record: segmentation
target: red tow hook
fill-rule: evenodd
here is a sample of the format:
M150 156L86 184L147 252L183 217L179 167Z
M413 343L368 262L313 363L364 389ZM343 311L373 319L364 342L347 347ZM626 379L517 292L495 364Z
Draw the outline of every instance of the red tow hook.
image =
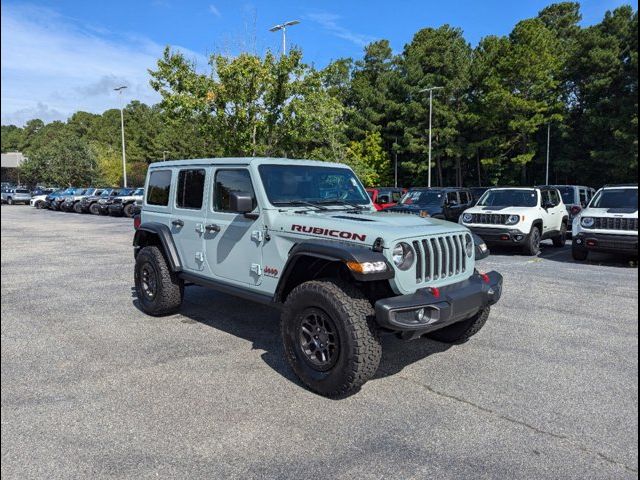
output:
M485 273L480 273L480 275L483 281L487 284L491 283L490 282L490 277Z
M435 287L432 287L429 289L431 294L436 298L440 298L441 294L440 289Z

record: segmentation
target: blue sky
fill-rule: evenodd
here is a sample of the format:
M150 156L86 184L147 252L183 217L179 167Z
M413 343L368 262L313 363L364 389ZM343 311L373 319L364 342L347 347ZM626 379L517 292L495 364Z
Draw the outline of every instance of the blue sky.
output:
M219 52L233 54L247 50L262 53L268 49L280 50L281 36L267 31L271 26L293 18L302 22L288 31L288 43L303 48L306 61L322 68L332 59L348 56L360 58L364 44L377 39L387 38L398 53L418 29L447 23L462 28L468 41L474 45L484 36L491 34L507 35L519 20L533 16L552 1L473 0L423 1L365 1L303 0L243 1L113 0L106 2L61 0L57 1L2 1L1 32L1 124L22 124L28 119L37 117L47 121L66 118L76 110L100 112L134 98L149 103L157 102L158 96L149 88L147 68L152 68L166 44L178 49L204 67L208 53ZM623 0L586 0L582 2L583 25L598 23L606 11L630 2ZM111 89L121 83L129 86L123 99L117 98ZM631 0L632 6L637 10L638 0Z

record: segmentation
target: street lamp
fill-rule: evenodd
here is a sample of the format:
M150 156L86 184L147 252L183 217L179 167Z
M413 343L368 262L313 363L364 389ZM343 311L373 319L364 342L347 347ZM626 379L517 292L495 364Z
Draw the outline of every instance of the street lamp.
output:
M170 152L167 152L169 151L163 150L162 155L163 153L163 161L166 161L166 154Z
M282 55L285 56L286 54L286 27L297 25L301 22L298 20L291 20L293 21L288 21L278 25L273 26L269 31L274 32L281 30L282 32Z
M126 188L127 186L126 158L125 147L124 119L123 112L124 106L121 101L121 106L120 110L121 116L121 129L122 151L123 175L123 187ZM121 96L123 91L128 87L126 86L121 86L113 89Z
M419 93L429 92L429 132L428 155L428 187L431 188L431 176L432 178L431 169L432 160L431 162L432 152L432 108L433 90L439 90L445 87L429 87L423 89L418 92Z
M550 146L551 126L551 122L548 123L547 134L547 142L546 163L546 181L545 185L549 185L549 181L550 159Z

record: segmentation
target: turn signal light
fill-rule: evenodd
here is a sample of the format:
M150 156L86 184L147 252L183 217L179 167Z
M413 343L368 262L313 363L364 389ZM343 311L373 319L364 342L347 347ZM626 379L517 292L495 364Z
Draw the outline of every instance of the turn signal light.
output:
M346 263L347 267L352 271L358 273L363 274L378 273L387 271L387 266L385 262L380 261L376 262L357 262L351 261Z

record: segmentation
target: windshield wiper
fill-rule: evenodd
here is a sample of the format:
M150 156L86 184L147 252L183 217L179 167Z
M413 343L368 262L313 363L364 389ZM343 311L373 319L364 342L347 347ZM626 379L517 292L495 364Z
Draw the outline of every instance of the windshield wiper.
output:
M363 210L366 208L364 206L341 199L335 198L331 198L333 199L326 199L318 202L318 203L325 204L330 204L335 203L337 204L351 207L356 210L361 211L359 210Z
M315 202L311 202L302 200L291 200L293 201L283 202L274 202L274 205L282 206L286 205L299 206L307 206L315 208L322 211L327 210L328 210L327 207L322 206Z

